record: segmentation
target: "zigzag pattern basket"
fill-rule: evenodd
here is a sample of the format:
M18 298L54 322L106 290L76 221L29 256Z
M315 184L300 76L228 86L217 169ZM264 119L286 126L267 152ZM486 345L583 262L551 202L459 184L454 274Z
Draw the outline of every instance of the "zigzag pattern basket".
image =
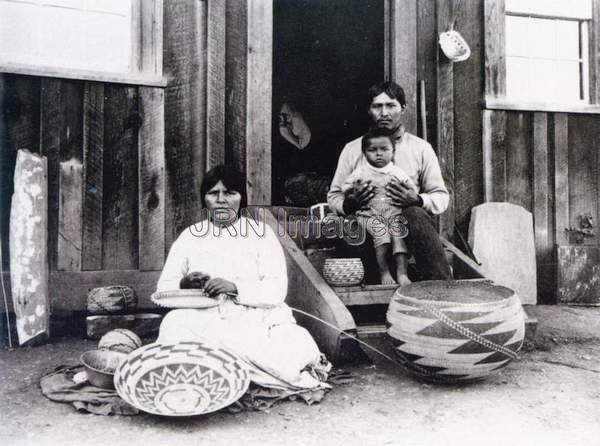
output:
M214 412L235 402L247 391L250 381L248 370L237 356L222 348L203 342L185 342L176 344L163 344L155 343L147 345L131 353L115 372L114 383L119 396L132 405L143 411L154 414L168 416L190 416Z
M332 286L351 286L360 284L364 278L364 268L360 258L338 258L336 259L326 259L323 268L323 275L326 281Z
M388 334L394 346L394 350L401 363L414 374L426 380L436 382L456 382L480 379L505 366L513 359L518 357L517 353L522 346L525 332L524 315L519 297L511 290L485 281L423 281L399 288L395 293L387 311Z

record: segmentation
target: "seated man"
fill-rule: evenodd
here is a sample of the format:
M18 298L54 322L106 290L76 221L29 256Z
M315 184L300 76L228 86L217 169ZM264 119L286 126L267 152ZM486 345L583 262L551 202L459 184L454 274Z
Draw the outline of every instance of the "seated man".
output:
M369 91L370 103L368 113L375 127L388 132L395 142L394 164L401 167L417 187L417 191L396 179L392 178L386 188L386 192L393 205L400 207L407 222L408 234L404 240L409 251L413 256L424 279L429 280L447 280L453 277L431 215L443 213L448 205L449 195L444 183L437 157L429 143L405 131L402 120L406 103L404 90L394 82L386 81L373 86ZM360 165L366 163L361 148L361 137L346 144L339 158L337 168L328 195L328 204L340 215L349 215L364 207L373 197L375 193L373 185L367 181L345 192L343 185L350 174Z

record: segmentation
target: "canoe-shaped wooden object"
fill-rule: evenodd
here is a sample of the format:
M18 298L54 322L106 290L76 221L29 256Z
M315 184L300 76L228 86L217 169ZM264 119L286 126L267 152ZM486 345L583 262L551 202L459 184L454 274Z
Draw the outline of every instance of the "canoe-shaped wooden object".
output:
M18 150L14 178L14 193L12 197L9 236L11 287L19 344L39 342L49 335L48 262L47 241L48 236L47 219L48 198L47 183L47 159L25 150Z

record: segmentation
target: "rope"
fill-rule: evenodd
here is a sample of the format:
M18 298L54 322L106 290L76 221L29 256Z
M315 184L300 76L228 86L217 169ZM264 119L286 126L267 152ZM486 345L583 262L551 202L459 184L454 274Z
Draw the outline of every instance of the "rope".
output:
M356 341L362 345L375 352L386 359L390 361L396 365L404 369L404 365L388 355L384 353L367 343L361 340L349 333L345 331L340 329L334 325L328 322L302 310L292 307L290 307L292 311L302 314L322 323L332 329Z
M7 298L7 294L5 288L3 277L4 273L2 265L3 261L2 256L2 244L0 239L0 279L3 297L4 302L6 319L8 336L9 348L11 349L13 348L11 331L11 327L9 313Z

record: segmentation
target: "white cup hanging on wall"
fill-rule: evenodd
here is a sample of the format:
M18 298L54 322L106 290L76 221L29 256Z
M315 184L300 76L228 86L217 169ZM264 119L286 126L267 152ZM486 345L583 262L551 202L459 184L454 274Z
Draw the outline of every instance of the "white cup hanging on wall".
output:
M453 62L459 62L467 60L470 57L471 51L469 46L460 33L452 29L451 30L441 33L439 37L439 44L445 56Z

